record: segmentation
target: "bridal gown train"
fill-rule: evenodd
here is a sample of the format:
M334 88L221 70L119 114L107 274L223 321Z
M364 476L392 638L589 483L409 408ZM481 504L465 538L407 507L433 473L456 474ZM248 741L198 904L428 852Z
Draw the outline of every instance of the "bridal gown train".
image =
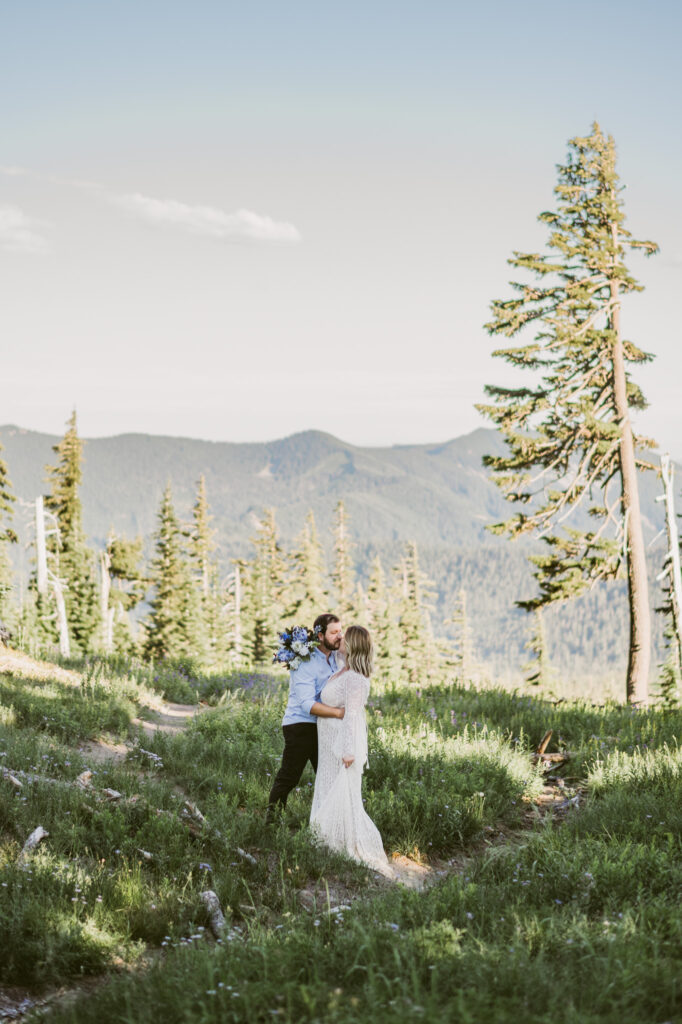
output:
M344 719L318 718L318 763L310 822L313 829L328 847L344 853L389 877L394 876L384 851L380 833L364 809L361 792L363 770L367 760L367 731L365 707L369 693L369 680L358 673L347 670L332 677L323 689L319 699L325 704L345 707ZM349 768L344 767L343 756L356 759Z

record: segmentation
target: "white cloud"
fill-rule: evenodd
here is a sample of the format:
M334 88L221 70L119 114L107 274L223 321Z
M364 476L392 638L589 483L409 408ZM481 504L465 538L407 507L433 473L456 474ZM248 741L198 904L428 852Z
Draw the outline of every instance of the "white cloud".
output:
M8 251L35 254L44 253L50 248L47 241L35 228L39 223L31 218L17 206L1 205L0 210L0 248Z
M112 202L148 223L171 225L190 232L223 240L240 239L271 242L300 242L300 234L293 224L276 221L269 217L244 209L231 213L212 207L186 204L175 200L160 200L137 193L111 197Z
M168 225L195 234L226 240L245 240L261 242L280 242L295 243L301 241L300 233L292 223L280 222L246 209L241 209L231 212L208 206L186 204L176 200L157 199L137 193L119 194L109 192L100 184L82 179L66 178L35 172L18 166L0 165L0 174L9 177L24 178L51 184L70 187L95 194L147 223ZM38 251L38 245L42 243L42 252L48 245L34 232L32 251Z

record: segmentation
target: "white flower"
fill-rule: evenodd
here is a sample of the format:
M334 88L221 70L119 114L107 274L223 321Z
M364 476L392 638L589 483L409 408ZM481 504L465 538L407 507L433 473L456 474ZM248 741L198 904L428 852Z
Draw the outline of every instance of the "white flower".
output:
M293 670L297 669L301 664L302 662L300 657L296 657L290 662L289 663L290 668Z
M291 646L292 650L296 652L299 655L305 656L308 652L307 646L304 642L300 641L294 641Z

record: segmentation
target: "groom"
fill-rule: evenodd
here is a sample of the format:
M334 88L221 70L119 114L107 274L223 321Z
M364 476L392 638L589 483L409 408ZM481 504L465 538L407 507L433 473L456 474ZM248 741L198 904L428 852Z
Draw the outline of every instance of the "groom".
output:
M338 616L328 613L317 616L313 626L319 645L312 653L309 659L290 672L290 689L288 702L282 724L285 745L281 766L276 776L270 793L266 819L267 823L273 823L277 812L284 809L289 793L297 786L308 760L316 772L318 755L316 717L323 717L343 719L344 709L323 704L319 700L320 693L327 681L338 669L336 657L343 635L343 630Z

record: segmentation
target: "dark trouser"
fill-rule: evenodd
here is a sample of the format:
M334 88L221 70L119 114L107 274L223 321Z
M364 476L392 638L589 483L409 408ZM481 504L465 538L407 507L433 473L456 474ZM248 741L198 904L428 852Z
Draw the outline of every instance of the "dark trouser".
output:
M285 744L281 766L276 776L269 796L268 817L272 816L278 804L281 810L285 807L288 795L297 785L308 761L312 763L313 770L317 772L318 748L316 723L296 723L282 726Z

